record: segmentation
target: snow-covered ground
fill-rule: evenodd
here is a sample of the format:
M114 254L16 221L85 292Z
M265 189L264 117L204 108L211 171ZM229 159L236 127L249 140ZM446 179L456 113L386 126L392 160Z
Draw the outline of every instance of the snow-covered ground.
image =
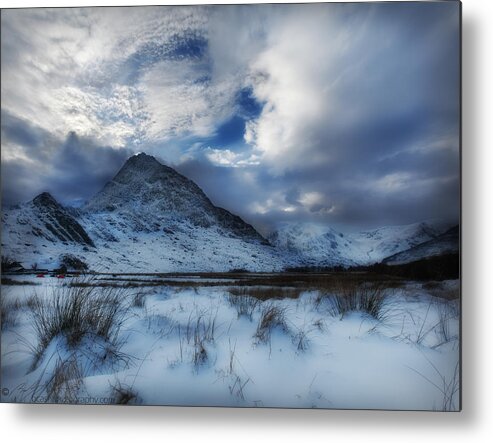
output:
M94 271L131 272L226 271L232 269L247 269L251 271L278 271L286 267L286 261L281 252L272 247L225 235L215 226L207 228L193 226L187 221L174 221L173 231L134 232L125 225L125 229L121 228L124 219L120 215L110 214L94 214L85 216L82 220L84 227L96 243L97 248L73 242L50 241L43 237L34 236L31 232L33 228L41 229L43 222L32 214L33 209L27 206L10 210L2 216L2 253L18 259L27 270L35 263L39 268L52 269L60 266L60 257L67 253L80 258Z
M50 341L33 370L33 350L38 344L32 321L33 294L48 304L69 280L18 276L18 280L29 280L40 285L2 286L2 306L9 306L8 321L3 323L1 341L1 365L2 375L3 401L29 402L34 401L99 403L128 402L137 404L271 407L454 410L459 409L459 307L457 299L448 301L435 295L458 290L458 281L449 281L434 285L410 282L396 289L386 289L380 321L360 311L336 316L330 297L322 297L318 291L303 292L299 298L259 301L244 297L246 315L239 315L238 296L229 295L228 286L179 288L167 287L143 287L128 289L121 296L126 309L124 321L118 334L118 347L97 338L84 337L78 345L70 347L62 333ZM259 328L262 313L273 307L279 315L271 330Z

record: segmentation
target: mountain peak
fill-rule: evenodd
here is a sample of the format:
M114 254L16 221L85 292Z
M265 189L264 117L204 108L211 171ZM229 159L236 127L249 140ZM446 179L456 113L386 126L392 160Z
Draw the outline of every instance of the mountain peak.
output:
M59 206L59 204L53 196L48 192L42 192L42 193L35 197L32 201L32 203L39 207L55 206Z
M171 167L161 164L155 157L143 153L139 153L129 158L113 179L81 209L85 214L106 213L121 213L117 223L122 224L125 219L130 231L138 230L142 231L153 232L164 226L184 224L205 228L215 227L222 231L224 235L231 235L239 238L261 242L266 241L251 225L224 209L214 206L199 186L191 180L179 173Z
M152 156L147 154L144 152L139 152L129 157L128 161L129 160L134 159L141 159L139 160L146 159L154 159L155 161L155 157Z
M154 156L141 152L128 158L123 166L114 178L117 181L134 181L135 179L140 180L156 174L170 174L173 169L159 162Z
M126 164L145 164L149 165L156 164L163 166L162 165L154 156L146 154L145 152L140 152L138 153L133 155L127 159Z

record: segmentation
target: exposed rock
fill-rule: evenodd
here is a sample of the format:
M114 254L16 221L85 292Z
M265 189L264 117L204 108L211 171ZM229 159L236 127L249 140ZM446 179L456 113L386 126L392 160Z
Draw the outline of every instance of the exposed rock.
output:
M76 219L70 215L68 211L63 208L49 193L44 192L33 199L32 204L35 213L37 213L47 231L59 240L64 241L77 243L94 247L94 243ZM33 232L38 236L44 235L42 231L39 227L34 227Z
M60 256L60 264L64 266L68 269L79 271L87 271L89 268L87 264L79 258L74 255L70 254L64 254Z

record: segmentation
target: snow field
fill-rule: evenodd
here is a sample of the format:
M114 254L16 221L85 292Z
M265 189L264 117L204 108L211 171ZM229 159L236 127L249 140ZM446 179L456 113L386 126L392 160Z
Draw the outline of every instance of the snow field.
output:
M315 291L302 293L299 298L261 301L245 296L231 296L227 287L177 289L166 287L129 289L121 301L125 311L125 319L118 332L118 340L111 344L100 337L88 336L72 347L62 333L51 341L33 371L33 352L39 341L33 327L30 299L34 294L48 304L64 282L45 279L40 286L2 286L2 306L7 303L15 313L15 320L2 326L2 386L9 388L9 396L2 401L95 402L172 405L271 407L458 410L459 309L457 300L448 301L434 296L419 283L410 282L402 288L386 290L379 321L363 312L335 313L330 293L325 297ZM459 282L451 281L446 284L455 288Z

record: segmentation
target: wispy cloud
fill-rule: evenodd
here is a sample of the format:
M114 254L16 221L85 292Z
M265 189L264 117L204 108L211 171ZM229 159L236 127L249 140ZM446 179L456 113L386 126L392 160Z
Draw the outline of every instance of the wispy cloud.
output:
M279 5L3 10L2 17L2 164L3 199L12 203L48 188L65 200L89 197L101 183L109 179L127 154L137 151L146 151L168 162L197 181L214 200L259 225L292 219L344 224L381 224L407 222L433 217L455 217L458 213L459 51L458 7L455 2L417 3ZM104 169L91 160L92 155L109 163ZM66 167L76 159L79 168Z

